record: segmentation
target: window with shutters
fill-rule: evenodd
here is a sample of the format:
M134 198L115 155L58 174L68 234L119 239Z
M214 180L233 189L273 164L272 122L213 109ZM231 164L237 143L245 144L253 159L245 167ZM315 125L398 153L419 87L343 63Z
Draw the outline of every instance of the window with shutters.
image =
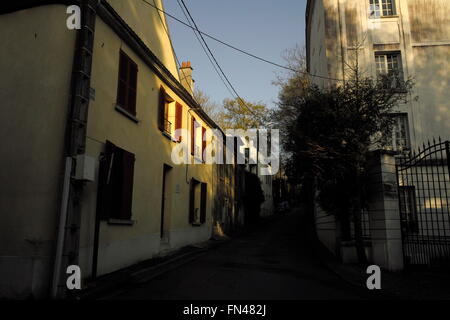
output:
M134 172L135 155L125 150L118 147L111 142L107 141L104 152L101 157L100 162L98 192L97 210L99 211L99 216L103 219L107 219L130 220L132 215L132 200L133 194Z
M137 64L122 51L120 51L119 68L118 84L117 97L117 106L134 117L136 114L136 107L137 85L137 79L138 69Z
M189 210L189 223L195 226L199 226L203 225L206 221L207 211L207 183L202 183L192 178L190 184Z
M161 87L160 92L158 112L158 124L159 130L163 132L166 136L174 141L181 142L182 138L180 135L176 135L176 130L182 129L183 115L183 108L181 104L177 102L172 98L167 93L163 87Z

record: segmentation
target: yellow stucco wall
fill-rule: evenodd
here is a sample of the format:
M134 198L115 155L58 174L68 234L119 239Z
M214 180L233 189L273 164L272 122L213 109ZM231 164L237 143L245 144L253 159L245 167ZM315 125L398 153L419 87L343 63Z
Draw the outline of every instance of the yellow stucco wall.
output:
M0 186L0 295L20 297L31 293L42 294L49 282L50 268L53 261L54 247L60 203L60 188L62 180L64 138L68 106L75 36L75 32L69 30L65 27L66 7L61 5L53 5L25 10L0 16L0 39L2 46L0 53L0 136L2 140L0 151Z
M133 226L122 226L112 225L102 222L100 234L99 267L99 274L107 273L179 247L208 239L211 234L211 213L213 201L214 183L211 165L190 165L186 171L186 165L174 165L171 160L171 152L176 143L170 140L158 130L157 117L160 85L164 87L168 95L183 105L183 128L190 128L190 118L187 105L164 83L149 68L102 20L98 18L96 28L94 55L91 86L96 92L95 101L91 101L89 112L87 147L87 154L97 159L104 148L104 141L109 140L118 146L136 155L133 193L132 218L135 222ZM138 66L138 76L136 117L140 122L134 122L115 110L120 50L124 51ZM97 183L92 183L86 187L83 200L83 215L80 255L80 264L85 271L84 278L90 275L96 204ZM189 181L191 177L208 184L207 215L207 223L200 227L194 227L189 224ZM160 236L162 181L164 164L172 166L167 187L168 197L168 209L166 227L169 231L168 241L161 241ZM165 47L159 50L163 52L172 52L167 42ZM196 120L204 127L208 127L197 115Z
M170 39L167 32L170 31L164 14L144 2L140 0L107 0L115 10L121 17L143 41L148 48L157 56L175 77L179 80L178 71L175 58L170 45ZM149 0L148 2L164 10L163 0Z

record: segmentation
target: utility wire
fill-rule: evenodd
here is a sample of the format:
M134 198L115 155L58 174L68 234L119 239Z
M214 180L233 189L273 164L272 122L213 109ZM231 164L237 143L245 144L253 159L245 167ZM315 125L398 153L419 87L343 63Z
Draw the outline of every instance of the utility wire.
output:
M192 28L193 32L200 44L204 52L208 58L214 69L225 86L229 92L232 96L234 95L230 88L229 88L227 84L211 57L202 41L192 25L190 20L182 5L179 0L177 0L177 2L181 9L185 17L189 24Z
M242 49L238 48L207 33L197 29L174 16L174 15L170 14L145 0L140 0L151 6L157 10L163 13L167 16L189 28L198 31L199 34L203 35L232 49L253 58L280 68L294 72L304 74L313 77L328 80L339 81L344 82L347 80L312 74L308 72L294 69L269 60L258 56Z
M164 12L164 11L159 9L156 4L155 0L153 0L154 5L152 6L157 9L158 9L158 15L162 25L168 37L171 47L173 54L175 58L178 69L182 72L185 79L186 79L186 75L183 68L180 67L182 66L176 54L170 35L166 25L160 14L160 12ZM150 3L147 4L151 5Z
M248 111L256 117L259 118L259 117L256 113L251 110L245 102L240 96L235 88L232 84L220 65L214 55L212 51L208 45L202 34L199 30L197 25L185 3L184 0L181 0L181 2L188 15L200 37L205 46L207 51L210 53L211 57L214 61L218 68L220 72L223 76L225 80L228 84L231 89L234 93L236 97L238 102L240 102L241 106L245 107Z

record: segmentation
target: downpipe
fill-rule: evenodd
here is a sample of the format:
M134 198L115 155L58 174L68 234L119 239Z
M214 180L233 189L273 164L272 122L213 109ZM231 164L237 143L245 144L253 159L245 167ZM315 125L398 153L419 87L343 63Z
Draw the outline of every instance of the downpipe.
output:
M56 251L52 284L51 293L51 297L55 300L58 296L58 290L59 282L61 275L62 256L63 252L66 226L70 187L71 174L73 165L73 159L70 157L66 157L65 166L63 188L59 221L58 234L56 246Z

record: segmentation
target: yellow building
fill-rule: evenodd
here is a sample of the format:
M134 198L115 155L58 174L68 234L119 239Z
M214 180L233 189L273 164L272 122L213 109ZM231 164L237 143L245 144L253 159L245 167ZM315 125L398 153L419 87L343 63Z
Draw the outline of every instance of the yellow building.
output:
M193 243L210 239L213 228L213 207L217 197L217 166L204 164L199 154L206 146L201 137L205 130L217 127L192 98L193 83L190 63L185 63L178 71L165 16L141 0L104 0L99 1L81 1L82 30L69 30L66 25L67 15L67 1L59 1L12 5L0 14L0 38L3 49L0 54L0 98L2 102L0 118L0 135L3 140L1 151L0 236L0 296L15 297L46 297L52 285L52 295L63 293L65 266L79 264L84 279L114 271ZM173 148L182 143L189 145L189 160L197 159L201 164L175 165L171 158ZM181 138L175 136L175 129L186 129L190 134ZM233 210L234 199L229 199L229 210ZM162 0L155 0L156 5L162 9Z

